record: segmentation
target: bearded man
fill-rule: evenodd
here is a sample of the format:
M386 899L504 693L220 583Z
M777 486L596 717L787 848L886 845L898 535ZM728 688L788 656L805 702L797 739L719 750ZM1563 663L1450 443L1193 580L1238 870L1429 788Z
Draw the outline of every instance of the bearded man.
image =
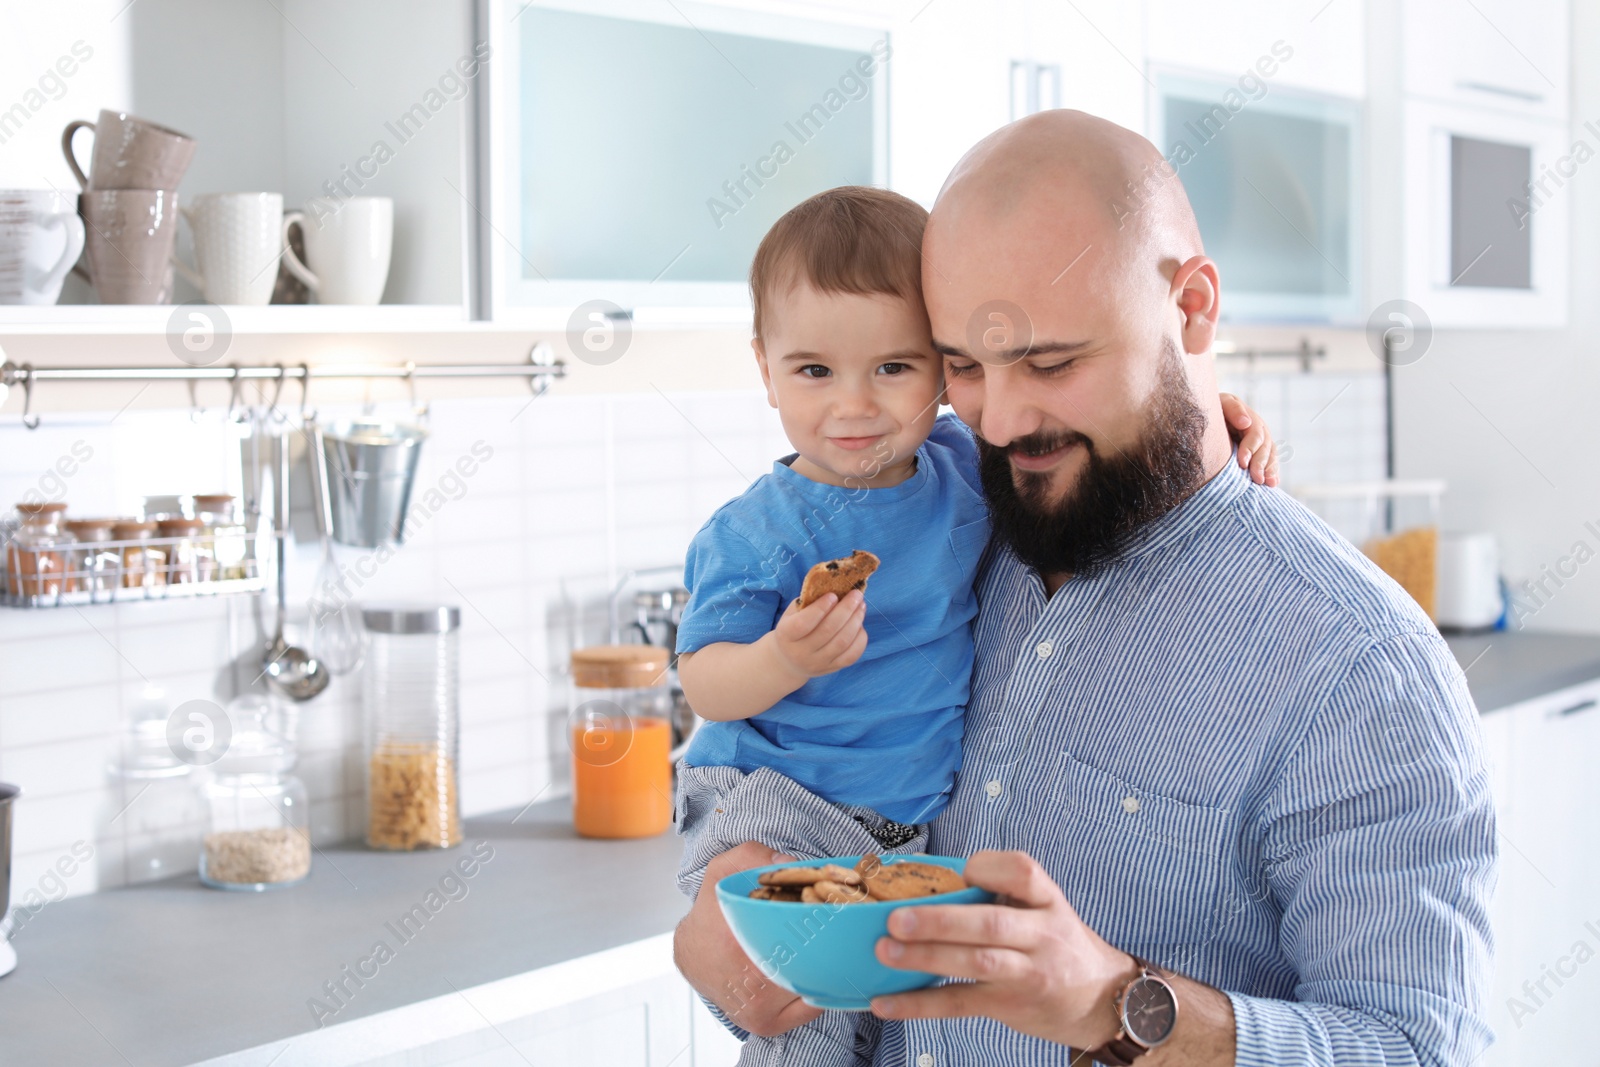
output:
M1477 717L1462 674L1434 626L1402 590L1307 510L1233 466L1211 358L1222 288L1182 189L1148 141L1101 119L1057 109L1014 123L981 142L956 167L934 207L924 238L924 293L952 407L977 435L994 535L979 582L976 654L961 770L951 802L931 827L930 852L969 857L968 880L1000 895L996 905L899 908L875 951L884 964L949 976L957 981L872 1002L882 1026L871 1048L813 1050L803 1062L934 1067L1103 1063L1116 1065L1469 1064L1487 1047L1488 916L1496 859L1494 818ZM727 930L709 887L728 872L776 860L754 842L719 856L676 938L678 965L697 990L747 1032L780 1035L818 1015L787 991L759 980Z

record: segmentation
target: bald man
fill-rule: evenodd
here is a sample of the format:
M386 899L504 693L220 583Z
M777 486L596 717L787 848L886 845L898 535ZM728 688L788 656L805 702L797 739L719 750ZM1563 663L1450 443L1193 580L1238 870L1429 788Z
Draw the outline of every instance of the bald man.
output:
M998 905L902 908L875 949L884 963L961 980L872 1002L883 1026L873 1049L816 1048L805 1061L831 1065L1242 1064L1469 1064L1491 1040L1482 1009L1491 959L1487 909L1496 863L1494 818L1476 714L1460 671L1431 622L1399 587L1306 510L1233 466L1210 357L1222 292L1179 181L1144 138L1083 113L1050 110L997 131L960 161L936 203L924 237L924 293L953 408L975 432L994 534L982 573L964 761L951 802L931 827L930 852L970 857L968 879L1001 895ZM677 932L678 965L696 988L749 1032L787 1032L818 1013L758 976L704 891ZM715 860L705 882L774 857L750 843Z

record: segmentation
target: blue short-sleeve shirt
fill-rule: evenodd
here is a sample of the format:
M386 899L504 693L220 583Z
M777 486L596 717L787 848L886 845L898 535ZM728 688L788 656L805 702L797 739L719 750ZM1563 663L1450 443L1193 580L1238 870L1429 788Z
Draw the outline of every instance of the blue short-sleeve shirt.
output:
M971 623L978 607L973 584L989 530L971 433L954 415L945 414L918 451L916 472L900 485L877 489L829 486L807 479L783 461L711 517L689 546L685 574L691 595L678 632L678 653L689 653L718 642L751 643L772 630L813 564L866 549L882 560L866 590L867 647L857 664L810 681L768 710L747 720L703 723L685 756L689 764L772 768L834 803L866 806L899 823L927 822L944 808L961 759L962 722L973 658Z

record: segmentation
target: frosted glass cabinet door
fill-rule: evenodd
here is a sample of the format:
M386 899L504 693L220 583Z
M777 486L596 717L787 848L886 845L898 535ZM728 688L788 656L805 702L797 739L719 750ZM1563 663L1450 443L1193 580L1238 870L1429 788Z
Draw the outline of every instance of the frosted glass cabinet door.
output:
M1350 323L1360 320L1361 282L1358 199L1359 104L1341 98L1292 92L1259 79L1248 84L1159 73L1154 138L1181 180L1195 212L1207 254L1218 263L1222 284L1222 318L1234 322L1315 322ZM1138 211L1138 202L1129 202L1123 210Z
M497 187L493 230L487 236L502 305L560 307L602 298L621 306L745 305L745 278L760 237L783 212L818 191L838 185L883 183L887 179L885 61L891 49L884 32L700 4L656 4L627 0L547 1L531 5L490 4L496 61L502 68L493 92L492 171Z

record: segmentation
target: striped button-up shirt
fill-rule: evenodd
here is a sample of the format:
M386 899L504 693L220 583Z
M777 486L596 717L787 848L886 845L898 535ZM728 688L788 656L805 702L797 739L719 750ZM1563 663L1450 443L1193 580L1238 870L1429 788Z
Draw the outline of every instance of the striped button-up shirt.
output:
M1146 529L1123 558L1091 577L1073 578L1048 598L1038 574L995 545L980 576L975 666L961 769L951 804L933 825L930 852L961 856L982 849L1023 849L1041 862L1088 925L1113 945L1223 990L1233 1001L1239 1065L1468 1064L1491 1040L1482 1011L1490 964L1489 904L1496 860L1494 817L1476 713L1461 672L1433 625L1400 588L1304 508L1230 465L1183 504ZM874 1063L922 1067L1066 1065L1067 1050L982 1018L884 1023Z

